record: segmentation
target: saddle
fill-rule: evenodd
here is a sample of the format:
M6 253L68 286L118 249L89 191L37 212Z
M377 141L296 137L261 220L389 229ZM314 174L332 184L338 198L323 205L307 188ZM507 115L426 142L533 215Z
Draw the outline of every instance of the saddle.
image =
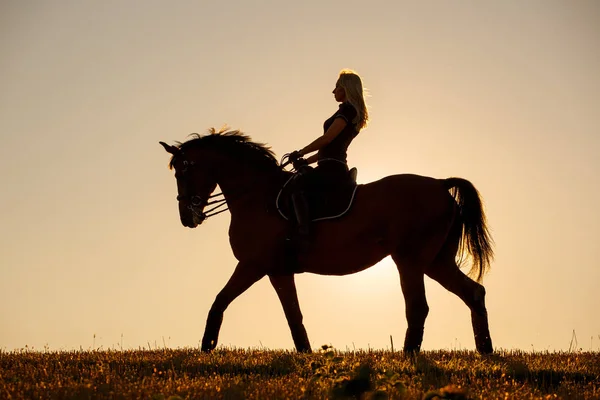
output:
M323 188L315 189L308 191L307 196L310 211L311 221L318 221L339 218L346 214L350 209L354 200L355 194L357 187L356 179L357 175L357 168L351 168L348 173L347 179L335 185ZM293 187L292 183L296 176L291 176L285 183L280 190L276 199L276 206L281 216L287 220L294 220L294 209L292 204L291 197Z

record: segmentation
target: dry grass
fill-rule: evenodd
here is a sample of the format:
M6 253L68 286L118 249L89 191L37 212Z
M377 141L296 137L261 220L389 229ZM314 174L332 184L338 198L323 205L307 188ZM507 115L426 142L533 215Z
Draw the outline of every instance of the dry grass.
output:
M557 353L502 352L484 357L469 351L442 351L424 352L416 357L385 351L339 352L326 348L311 355L284 351L234 350L222 349L206 354L194 349L127 351L106 351L38 352L30 351L0 352L0 398L13 399L165 399L299 399L303 398L422 399L541 399L568 398L589 399L600 398L600 352Z

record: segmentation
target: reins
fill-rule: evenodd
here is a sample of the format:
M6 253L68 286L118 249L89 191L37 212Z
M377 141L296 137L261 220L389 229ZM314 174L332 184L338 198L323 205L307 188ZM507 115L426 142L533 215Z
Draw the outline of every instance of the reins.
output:
M195 214L203 220L205 220L211 217L219 214L229 210L225 196L222 191L218 193L209 195L206 202L204 206L214 205L215 206L205 211L199 212L196 211L195 207L199 206L203 201L201 197L197 195L191 196L191 203L188 207L191 212ZM244 193L248 190L243 189L231 195L230 196L230 200L236 198L238 194ZM279 168L282 170L292 162L290 161L283 164L281 164ZM199 200L198 202L194 201L195 196ZM177 200L181 200L180 196L178 196ZM223 196L223 198L218 199L219 196ZM216 200L208 201L210 199L214 199ZM225 208L218 210L223 207ZM295 170L298 168L294 168Z
M207 200L222 196L224 198L206 202L205 206L215 205L213 207L206 211L199 213L196 212L193 205L188 206L191 211L196 214L204 220L208 219L208 218L229 210L227 205L227 201L222 192L210 195L209 194ZM298 172L302 173L303 167L309 166L305 159L301 157L296 159L290 157L290 153L286 153L282 158L279 167L282 170L289 165L292 164L293 167L292 171ZM340 162L342 161L334 159L326 159ZM198 196L191 196L194 197L198 197L201 203L202 199ZM218 209L224 206L226 207L218 211ZM235 197L235 194L229 197ZM246 190L239 192L242 193L246 191ZM193 204L197 206L199 204Z
M209 196L208 199L214 198L219 196L223 196L223 197L224 198L211 201L209 201L204 205L207 206L215 204L217 204L216 205L205 212L203 212L204 216L204 219L208 219L210 217L221 213L225 211L229 210L224 196L222 192L219 193L215 194ZM208 214L215 210L226 205L226 208L222 209L223 210L216 211L211 214Z

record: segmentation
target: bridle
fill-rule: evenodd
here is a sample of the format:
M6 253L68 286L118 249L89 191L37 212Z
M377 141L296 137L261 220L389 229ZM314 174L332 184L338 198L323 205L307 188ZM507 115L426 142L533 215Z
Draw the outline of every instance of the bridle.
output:
M186 173L190 168L195 167L195 162L191 161L183 160L182 163L184 167L180 172L180 176L175 178L183 180L186 187L186 195L177 195L177 201L186 201L189 203L187 207L193 215L200 219L201 222L215 215L219 214L228 210L227 204L224 196L222 192L210 195L205 199L201 196L197 194L189 194L195 192L190 190L189 180L184 178ZM215 206L206 211L202 210L206 207L206 206L215 205ZM223 195L222 199L209 200ZM218 209L224 206L226 208L219 210Z
M201 222L211 217L219 214L228 210L227 201L224 196L223 192L209 195L206 199L197 194L189 194L195 191L190 191L189 181L185 179L185 175L190 168L196 167L195 161L188 161L184 159L182 162L184 168L180 172L180 176L175 178L183 179L186 187L186 195L177 195L177 201L188 201L188 206L187 207L193 215L197 217ZM283 160L287 160L289 155L287 153L280 164L280 168L283 170L289 163L294 164L294 170L300 170L299 166L304 166L305 160L300 158L300 162L289 160L287 162L283 162ZM203 210L203 208L211 205L215 206L206 211ZM246 192L246 190L241 190L236 194L242 194ZM178 157L183 156L183 153L179 152ZM218 209L224 206L226 207L220 210ZM223 198L218 199L219 196L223 196Z
M227 206L225 198L208 201L203 200L199 195L194 195L189 198L189 204L187 208L196 216L202 221L208 218L226 211L229 209ZM223 196L222 192L208 196L207 200L213 198L220 196ZM212 205L216 204L215 206L206 211L198 211L208 205ZM185 199L189 196L177 196L177 200L180 201ZM218 211L213 211L224 206L226 207Z

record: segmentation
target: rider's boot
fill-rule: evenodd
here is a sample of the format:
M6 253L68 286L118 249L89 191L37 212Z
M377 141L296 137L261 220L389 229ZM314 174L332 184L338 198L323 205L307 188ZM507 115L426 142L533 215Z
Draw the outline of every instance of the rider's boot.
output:
M310 228L309 226L310 222L309 207L305 192L302 190L295 192L292 196L292 201L295 213L297 225L297 235L295 242L298 252L306 252L310 243Z

